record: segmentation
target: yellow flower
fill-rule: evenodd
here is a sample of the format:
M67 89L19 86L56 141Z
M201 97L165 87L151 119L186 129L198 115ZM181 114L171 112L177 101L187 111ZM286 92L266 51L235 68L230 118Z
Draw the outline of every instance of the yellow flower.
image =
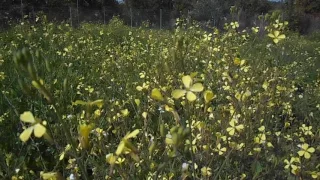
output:
M255 33L258 33L259 31L259 27L252 27L252 31Z
M312 126L307 126L304 124L301 125L303 126L298 129L301 129L303 131L304 135L308 135L313 136L313 134L311 130L312 128Z
M147 112L143 112L142 115L144 119L148 119L147 118L148 113Z
M143 85L142 86L138 86L137 85L136 90L141 91L145 89L147 90L149 87L148 83L143 83Z
M139 106L141 102L140 99L136 99L134 100L137 106Z
M206 104L210 102L210 101L214 99L215 96L212 91L208 90L204 92L204 96L205 102Z
M123 116L124 117L128 116L130 112L129 113L128 109L124 109L120 111L122 112L121 113Z
M234 29L235 29L239 27L239 23L237 22L231 22L231 24L230 24L233 30Z
M302 145L301 146L302 150L298 151L299 156L303 156L307 159L309 159L311 157L311 153L315 152L315 148L311 147L309 149L309 145L305 143Z
M186 98L191 102L195 101L197 97L196 96L194 93L195 92L202 92L204 88L202 84L201 83L197 83L193 84L193 80L192 80L191 76L187 75L182 77L182 81L186 89L177 89L172 92L172 97L176 99L178 99L186 95Z
M19 137L22 140L20 141L26 142L30 137L33 131L34 133L34 135L39 138L43 136L46 132L46 128L42 125L40 120L36 119L30 111L27 111L20 115L20 120L26 123L30 123L32 125L26 129L21 133Z
M119 155L127 151L135 150L135 148L129 141L129 139L136 137L138 135L140 131L137 129L133 131L134 132L129 133L123 138L118 146L115 154L118 155Z
M103 108L102 107L104 103L104 100L100 99L97 99L99 100L84 102L86 101L78 100L77 100L71 104L76 105L78 105L91 106L91 107L96 106L99 108Z
M227 150L226 147L221 148L221 144L220 143L216 146L218 147L215 149L219 154L220 155L224 154Z
M125 158L118 157L115 163L118 164L122 164L125 160Z
M240 132L244 129L244 125L242 124L236 126L235 124L237 123L235 119L232 119L229 123L230 126L232 126L227 128L227 133L228 131L229 135L233 136L234 135L236 130L239 132Z
M262 134L258 134L254 139L254 142L258 144L262 144L266 143L266 135L264 133L260 133Z
M274 31L273 33L269 33L268 36L273 39L274 43L276 44L281 40L285 39L287 37L283 34L280 34L280 31L276 31L278 30Z
M42 171L40 173L41 179L46 180L62 180L63 178L60 173L56 172L46 172L46 173Z
M284 161L285 164L286 162L286 166L283 168L287 169L291 169L294 170L298 169L298 166L293 163L300 163L300 162L299 158L293 157L292 156L289 162L286 158Z
M202 169L201 167L201 173L203 176L210 177L212 175L211 168L207 167L203 167Z
M156 100L163 101L164 99L164 98L161 93L159 89L155 88L154 88L151 93L151 98L155 99Z
M320 172L313 171L310 173L313 179L318 179L316 178L320 177Z
M117 159L117 157L112 154L114 153L108 153L110 154L106 155L106 160L110 165L114 165Z
M89 135L92 129L93 129L93 125L89 124L91 125L81 124L79 128L80 139L80 143L82 147L82 148L87 149L89 146Z

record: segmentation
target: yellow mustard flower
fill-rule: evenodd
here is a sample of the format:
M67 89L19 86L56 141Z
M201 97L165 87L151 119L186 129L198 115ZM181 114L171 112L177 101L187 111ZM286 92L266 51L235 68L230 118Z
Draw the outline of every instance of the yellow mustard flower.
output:
M313 136L313 134L311 130L312 128L312 126L307 126L304 124L301 125L303 126L298 129L301 129L303 131L304 135L308 135Z
M112 153L108 153L110 154L106 155L106 163L107 161L110 165L114 165L116 163L117 157Z
M235 131L241 132L244 128L244 125L243 124L237 125L236 126L237 121L234 119L232 119L229 123L230 126L232 126L227 128L227 133L228 131L229 135L233 136L235 133Z
M41 171L40 173L41 179L46 180L62 180L63 178L61 174L57 172L45 172Z
M281 40L285 39L287 37L283 34L280 34L280 31L276 31L278 30L274 31L273 33L269 33L268 36L273 39L274 43L276 44Z
M227 150L227 148L225 147L222 148L220 142L217 146L217 148L215 150L217 151L219 155L223 155Z
M205 104L206 103L207 104L212 100L213 100L215 96L212 91L208 90L207 89L204 93Z
M284 161L285 165L286 164L284 168L286 169L290 169L294 170L294 171L298 169L298 166L293 163L300 163L300 162L299 158L295 157L291 157L290 161L289 162L286 158Z
M151 98L152 98L159 101L163 101L164 99L164 98L161 93L159 89L155 88L154 88L151 93Z
M252 32L256 33L255 34L259 32L259 27L252 27Z
M172 92L172 97L176 99L178 99L186 95L186 98L191 102L195 101L197 97L196 96L194 93L195 92L202 92L204 88L202 84L201 83L197 83L193 84L193 80L192 80L191 76L187 75L182 77L182 81L186 89L177 89Z
M128 109L124 109L120 111L122 112L121 113L123 117L124 117L128 116L130 112L129 111Z
M201 168L201 174L206 177L210 177L212 175L211 168L209 167L205 167Z
M136 137L139 133L140 131L137 129L133 131L134 132L129 133L123 138L118 146L116 151L116 155L119 155L125 152L125 150L131 151L129 150L134 150L134 149L133 145L129 142L129 139Z
M320 176L320 172L315 171L311 171L313 172L310 172L312 178L315 179L319 178Z
M30 111L27 111L20 115L20 120L26 123L30 123L32 125L26 129L21 133L19 137L21 141L26 142L30 137L33 131L34 133L34 135L39 138L43 136L46 132L46 129L44 125L42 125L40 120L36 119Z
M231 22L230 24L233 30L234 29L239 28L239 23L237 22Z
M93 125L89 124L91 125L81 124L79 128L80 139L80 143L82 147L82 148L87 149L89 146L89 135L92 129L93 129Z
M309 159L311 157L311 153L315 152L315 148L311 147L309 149L309 145L307 143L303 143L305 144L301 145L301 149L303 150L298 151L299 156L303 156L307 159Z

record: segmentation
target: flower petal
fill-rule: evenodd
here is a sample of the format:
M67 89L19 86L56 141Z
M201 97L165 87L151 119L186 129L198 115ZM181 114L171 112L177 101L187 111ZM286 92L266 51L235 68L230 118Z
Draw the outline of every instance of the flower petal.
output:
M236 126L237 131L240 131L244 129L244 125L243 124L239 124L241 125Z
M309 152L305 152L304 155L305 158L308 159L311 157L310 153Z
M275 45L276 44L280 41L276 38L272 40L274 41Z
M117 155L123 154L122 153L125 147L125 143L122 141L121 141L117 148L116 152L116 156Z
M214 97L214 95L212 91L208 90L204 92L204 98L206 103L209 103Z
M235 128L231 127L229 127L228 126L227 131L229 134L229 135L233 136L235 133Z
M298 151L299 156L303 156L305 153L305 151L301 150L302 151Z
M301 148L305 150L307 150L309 146L308 144L304 143Z
M191 76L187 75L188 76L183 76L182 79L182 81L184 85L186 88L190 88L191 84L192 84L192 80Z
M275 38L276 37L272 34L270 33L267 35L271 38Z
M124 137L124 139L128 139L136 137L139 133L140 132L139 129L137 129L135 130Z
M99 108L103 108L102 107L104 103L104 100L103 99L99 99L94 101L90 104L98 106Z
M187 91L187 99L191 102L195 101L197 98L197 97L193 92L189 91L188 93Z
M279 36L278 39L285 39L287 37L283 34Z
M274 31L274 36L277 37L279 36L280 32L278 31Z
M29 111L28 111L24 112L24 113L20 115L20 120L27 123L35 123L36 122L34 117L32 113Z
M29 139L34 128L32 125L31 127L30 127L26 129L21 133L19 137L21 141L25 142Z
M172 95L173 98L178 99L185 95L186 91L186 90L177 89L173 91L171 95Z
M35 125L34 126L34 135L39 138L43 136L45 134L46 130L46 128L42 125L39 123Z
M307 151L311 153L315 152L315 148L311 147L307 150Z
M202 92L204 88L202 84L201 83L197 83L193 85L190 89L191 91L196 92Z
M155 88L154 88L151 93L151 98L152 98L156 100L163 101L164 99L159 89Z

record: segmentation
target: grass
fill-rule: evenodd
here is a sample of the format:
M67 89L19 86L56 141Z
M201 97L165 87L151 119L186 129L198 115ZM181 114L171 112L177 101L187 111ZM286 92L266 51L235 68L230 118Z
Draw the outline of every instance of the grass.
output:
M265 33L256 29L240 31L234 21L226 25L223 31L215 29L210 32L204 31L196 23L187 24L182 20L177 20L177 27L174 31L154 30L143 28L129 28L116 18L109 25L83 24L76 30L65 23L57 24L39 21L33 25L26 23L18 25L0 33L1 86L0 105L0 153L5 155L0 157L0 178L5 179L75 179L274 179L316 179L320 177L319 151L320 147L320 107L319 64L320 51L319 32L309 36L300 36L288 31L284 22L270 20Z

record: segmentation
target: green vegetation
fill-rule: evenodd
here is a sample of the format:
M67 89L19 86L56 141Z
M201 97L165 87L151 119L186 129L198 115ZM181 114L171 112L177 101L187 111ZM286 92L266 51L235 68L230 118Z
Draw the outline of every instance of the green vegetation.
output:
M265 34L257 27L241 32L237 22L226 23L223 31L214 28L208 32L201 29L196 23L188 24L182 20L177 20L175 31L153 30L142 28L129 28L116 18L108 25L84 24L75 29L66 24L43 23L40 19L36 25L22 24L0 33L0 90L0 179L7 179L60 179L223 179L316 179L320 177L319 157L320 153L320 34L316 33L306 37L295 34L287 30L288 23L270 19Z

